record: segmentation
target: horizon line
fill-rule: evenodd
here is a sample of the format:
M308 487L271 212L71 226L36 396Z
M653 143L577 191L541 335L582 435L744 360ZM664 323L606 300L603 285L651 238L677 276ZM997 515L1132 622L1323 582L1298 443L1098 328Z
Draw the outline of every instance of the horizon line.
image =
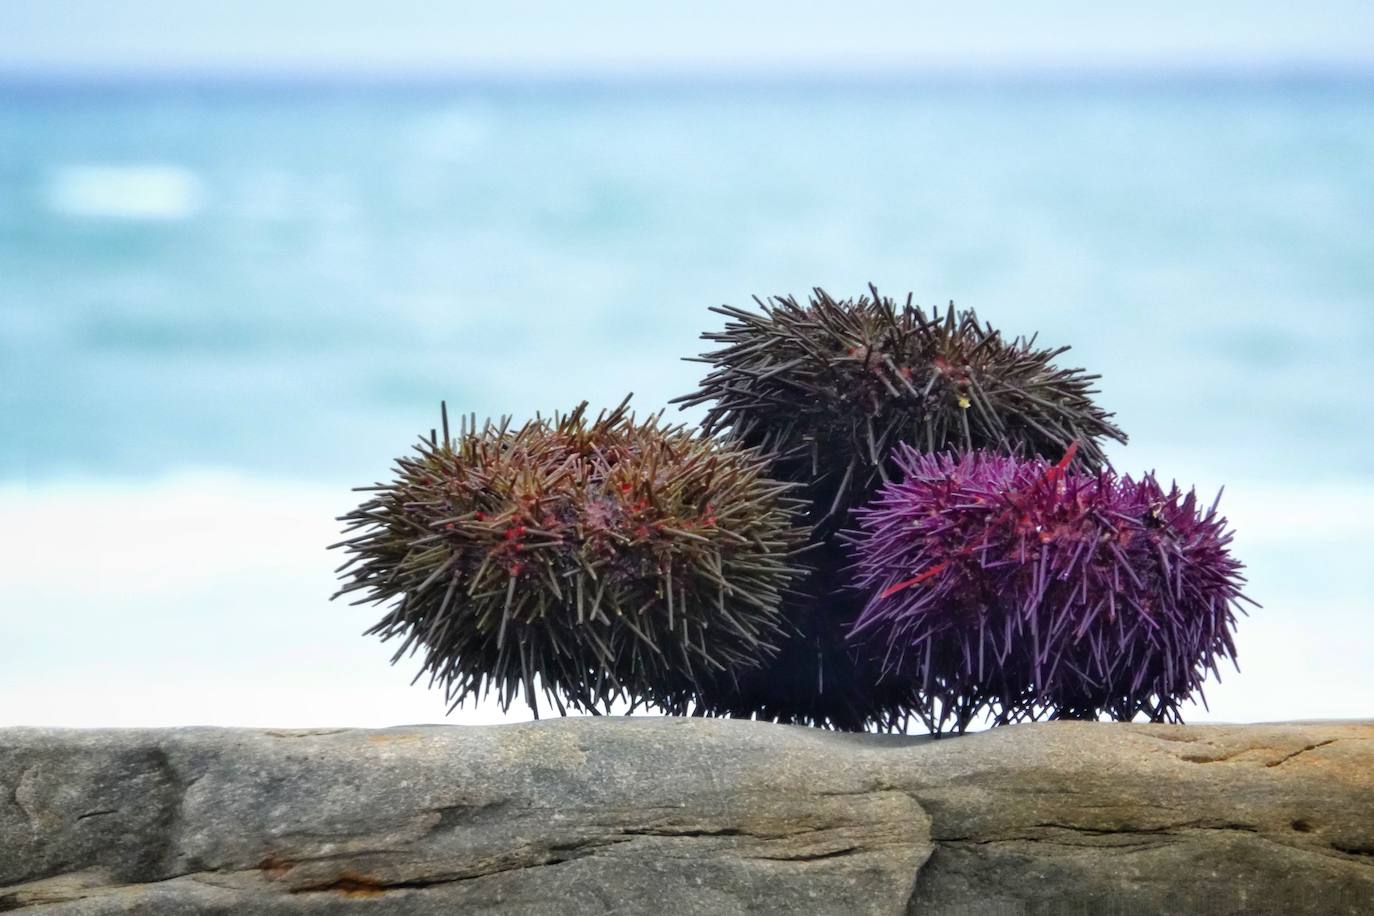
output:
M1126 86L1224 84L1269 84L1278 85L1374 83L1373 61L1354 63L1161 63L1100 65L1092 64L1015 64L996 66L947 66L811 69L789 68L410 68L174 68L62 68L0 67L0 90L18 88L51 89L150 88L292 88L387 89L615 86L732 88L958 86L1050 85L1091 82Z

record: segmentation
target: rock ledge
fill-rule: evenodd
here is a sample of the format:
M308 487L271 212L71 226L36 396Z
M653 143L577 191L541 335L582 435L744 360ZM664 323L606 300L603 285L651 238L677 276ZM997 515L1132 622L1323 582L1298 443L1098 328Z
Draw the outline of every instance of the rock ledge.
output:
M0 908L45 914L586 913L1158 914L1374 913L1374 722L1325 722L1238 726L1172 726L1065 722L1019 726L947 740L835 734L738 720L567 719L491 727L410 727L382 730L102 730L0 729Z

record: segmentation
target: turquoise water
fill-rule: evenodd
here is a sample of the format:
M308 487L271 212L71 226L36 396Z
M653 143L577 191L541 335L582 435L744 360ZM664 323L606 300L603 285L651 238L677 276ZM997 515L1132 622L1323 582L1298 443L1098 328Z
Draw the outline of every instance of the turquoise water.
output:
M701 370L678 359L699 351L710 305L822 285L840 294L878 286L937 306L952 299L1008 331L1075 346L1067 359L1102 373L1102 397L1134 439L1117 461L1217 483L1233 475L1365 475L1372 471L1369 351L1374 344L1374 83L1140 85L564 88L532 86L383 91L153 88L91 91L9 87L0 103L0 480L151 476L184 467L221 467L311 479L372 479L411 438L434 423L440 398L461 409L519 415L634 393L651 410L691 387Z
M854 295L869 283L932 306L953 300L1007 331L1074 347L1064 359L1103 374L1101 400L1133 438L1110 454L1122 470L1156 469L1211 494L1222 484L1253 597L1265 605L1237 629L1241 672L1207 688L1211 707L1186 711L1195 722L1365 716L1374 708L1374 617L1365 576L1374 524L1374 83L1175 83L918 85L760 88L487 86L374 91L338 87L0 88L0 725L381 725L445 719L441 696L409 685L414 665L387 666L392 648L358 636L381 612L331 604L337 516L357 502L347 487L379 479L414 436L436 425L441 398L455 410L518 415L635 396L648 411L693 388L709 306L819 286ZM488 703L447 722L506 719Z

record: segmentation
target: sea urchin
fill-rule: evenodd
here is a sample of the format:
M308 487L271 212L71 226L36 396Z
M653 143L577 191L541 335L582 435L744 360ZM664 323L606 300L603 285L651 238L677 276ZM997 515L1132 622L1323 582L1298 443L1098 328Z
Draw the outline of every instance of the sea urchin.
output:
M1127 438L1092 400L1094 375L1052 364L1069 347L1043 348L1022 337L1008 339L968 310L929 315L909 298L902 307L870 287L871 295L840 301L818 288L806 306L791 297L770 299L757 313L727 306L712 309L730 319L724 330L702 335L724 347L699 358L715 367L695 392L676 400L685 406L707 404L704 430L721 433L773 456L772 476L805 484L822 536L846 524L849 508L865 501L887 474L890 451L901 442L926 451L986 448L1006 454L1058 458L1071 443L1079 443L1076 466L1092 470L1104 463L1101 440Z
M1226 520L1174 485L1165 490L1151 474L1134 481L1105 468L1090 474L1068 470L1072 449L1058 464L983 453L924 455L904 446L895 457L904 480L884 486L870 505L856 511L854 583L870 597L850 636L880 660L887 677L911 683L921 699L914 710L934 732L949 722L960 732L981 712L992 712L997 723L1037 717L1131 719L1142 712L1153 721L1180 721L1180 705L1202 691L1202 681L1220 659L1235 658L1232 630L1241 600L1241 564L1230 555Z
M396 600L395 606L368 632L404 640L394 659L423 646L424 667L454 706L494 689L503 709L521 694L538 715L535 680L557 705L598 712L617 699L672 707L706 674L756 666L769 658L784 627L778 610L782 591L796 575L788 557L805 539L788 486L769 479L758 455L661 422L660 414L635 422L626 404L590 420L582 407L514 429L506 421L478 426L474 417L451 439L445 414L443 435L421 440L412 455L397 460L395 481L367 488L373 496L341 519L353 535L339 544L353 555L339 570L346 581L338 594L364 591L360 603Z
M1033 339L1007 338L966 311L928 314L908 300L901 306L870 287L871 295L840 301L818 288L805 306L789 296L758 302L758 313L728 306L712 309L729 320L723 330L702 335L722 347L699 358L714 367L695 392L677 400L685 406L707 405L703 430L761 450L770 457L769 476L800 484L814 531L813 544L801 558L808 575L784 601L783 612L794 633L766 667L705 682L694 711L710 714L750 716L853 730L900 727L905 721L906 692L891 680L880 680L878 666L855 656L843 638L863 604L843 588L847 558L834 534L848 523L851 509L867 500L892 471L891 451L901 443L927 451L984 447L1010 454L1058 457L1072 441L1081 443L1076 464L1089 470L1104 463L1100 440L1126 438L1092 399L1094 375L1052 364L1067 348L1037 348Z

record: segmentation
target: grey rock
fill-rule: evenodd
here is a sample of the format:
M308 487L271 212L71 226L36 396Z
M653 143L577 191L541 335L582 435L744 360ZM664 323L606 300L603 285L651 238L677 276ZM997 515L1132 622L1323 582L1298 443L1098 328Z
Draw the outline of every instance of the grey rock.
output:
M730 719L566 719L495 727L411 727L381 730L0 730L0 909L50 914L618 913L1131 914L1373 913L1374 909L1374 723L1344 722L1235 726L1173 726L1062 722L1012 727L951 739L846 735Z

